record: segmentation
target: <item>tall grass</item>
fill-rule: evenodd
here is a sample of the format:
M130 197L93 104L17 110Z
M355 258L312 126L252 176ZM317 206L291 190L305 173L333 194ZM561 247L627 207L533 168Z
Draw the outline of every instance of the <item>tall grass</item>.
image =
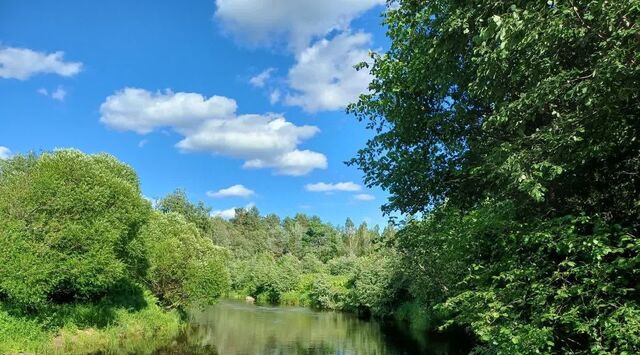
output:
M131 289L127 289L93 303L73 303L55 306L35 316L19 314L6 303L0 303L0 354L15 354L22 353L45 354L127 353L146 354L170 343L180 332L182 325L178 312L165 310L157 304L157 299L148 291L139 289L139 297L134 296Z

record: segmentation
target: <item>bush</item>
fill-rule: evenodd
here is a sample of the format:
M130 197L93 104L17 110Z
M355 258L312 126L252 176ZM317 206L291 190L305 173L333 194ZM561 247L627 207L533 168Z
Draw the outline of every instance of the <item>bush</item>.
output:
M392 313L397 303L397 295L404 285L404 277L401 272L399 259L391 249L381 252L358 259L355 273L351 280L351 287L350 308L363 309L368 311L377 316L385 316Z
M333 275L345 275L350 273L354 270L356 266L357 258L352 255L347 256L343 256L332 259L327 262L327 267L329 271Z
M228 290L230 281L228 271L225 266L226 254L224 250L213 245L210 240L202 237L194 224L188 222L180 215L176 213L169 213L153 212L148 223L142 230L139 242L143 244L141 248L146 250L146 255L149 266L145 279L150 288L164 302L173 307L182 307L192 303L209 304L213 302Z
M334 276L323 274L317 274L309 286L307 293L310 307L311 306L318 309L323 309L342 310L347 302L349 289L345 288L348 280L347 276Z
M136 174L132 169L108 155L87 155L74 150L62 150L37 156L20 156L0 163L0 258L0 294L4 294L10 301L24 308L36 308L44 306L48 300L61 301L92 298L103 293L127 275L130 262L140 256L131 253L128 246L135 238L140 227L146 220L150 207L141 197Z

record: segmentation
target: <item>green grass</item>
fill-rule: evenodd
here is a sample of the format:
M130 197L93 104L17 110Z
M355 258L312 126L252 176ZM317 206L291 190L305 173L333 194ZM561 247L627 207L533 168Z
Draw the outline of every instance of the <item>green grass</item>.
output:
M82 354L99 352L108 354L119 353L151 353L156 349L171 343L183 327L177 311L168 311L157 305L157 299L148 291L138 289L139 294L137 298L131 294L131 289L127 289L117 295L108 297L96 303L76 303L56 306L39 313L37 316L20 314L6 304L0 304L0 354L16 354L20 353L41 354Z

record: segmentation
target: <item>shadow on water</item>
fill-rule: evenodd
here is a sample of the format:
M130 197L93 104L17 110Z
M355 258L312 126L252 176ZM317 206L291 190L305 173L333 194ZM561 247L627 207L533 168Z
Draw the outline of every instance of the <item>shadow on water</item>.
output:
M406 329L402 329L394 324L362 320L349 314L333 312L318 312L303 308L255 306L235 301L223 301L217 305L192 312L189 326L172 346L159 350L157 354L317 354L461 354L468 353L468 344L463 333L457 334L434 334L417 339Z

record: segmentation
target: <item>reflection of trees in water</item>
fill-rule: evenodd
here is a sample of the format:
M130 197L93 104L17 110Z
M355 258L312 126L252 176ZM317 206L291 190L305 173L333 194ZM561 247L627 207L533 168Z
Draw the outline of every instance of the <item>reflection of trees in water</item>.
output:
M180 337L173 346L158 350L155 355L180 354L220 354L229 355L276 354L280 355L297 354L338 354L342 355L363 354L429 354L434 355L467 354L471 348L468 337L463 331L426 336L415 334L403 327L383 326L384 323L363 321L349 314L326 312L314 312L304 308L264 307L257 307L239 302L226 301L217 306L193 312L191 324Z
M312 312L308 310L300 309L265 308L226 303L201 312L195 312L193 316L193 325L185 334L188 342L193 345L210 346L222 354L324 354L328 353L349 354L386 354L391 352L386 345L379 325L374 322L365 322L349 315L330 312Z

